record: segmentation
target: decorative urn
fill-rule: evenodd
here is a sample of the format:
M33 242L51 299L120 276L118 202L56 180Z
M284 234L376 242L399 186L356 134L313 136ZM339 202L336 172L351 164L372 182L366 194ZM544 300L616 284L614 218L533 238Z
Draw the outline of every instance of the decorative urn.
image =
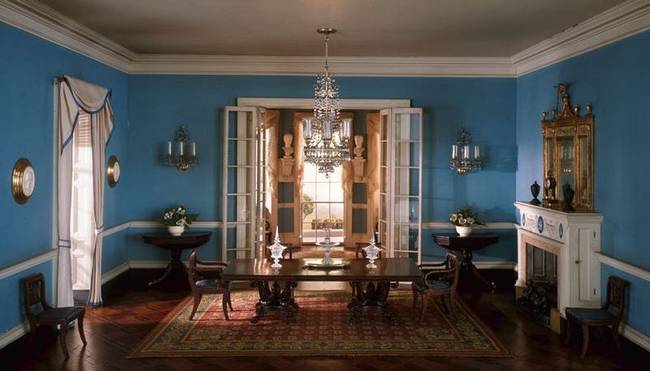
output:
M380 248L376 246L374 238L373 238L368 246L363 248L364 251L369 262L366 266L367 268L372 269L377 267L374 263L377 258L379 257L379 253L381 250Z
M268 247L271 253L271 257L274 262L271 266L272 268L277 269L281 268L280 259L281 261L283 252L287 248L281 244L279 237L279 232L276 226L276 234L274 244Z

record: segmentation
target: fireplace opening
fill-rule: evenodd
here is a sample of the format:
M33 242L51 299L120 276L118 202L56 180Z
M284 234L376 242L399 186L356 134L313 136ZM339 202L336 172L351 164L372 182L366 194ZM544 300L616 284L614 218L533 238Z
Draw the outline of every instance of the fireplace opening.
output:
M554 254L537 247L529 243L526 243L526 285L521 295L517 300L517 304L527 313L531 315L534 319L548 327L551 327L551 310L557 308L557 256Z

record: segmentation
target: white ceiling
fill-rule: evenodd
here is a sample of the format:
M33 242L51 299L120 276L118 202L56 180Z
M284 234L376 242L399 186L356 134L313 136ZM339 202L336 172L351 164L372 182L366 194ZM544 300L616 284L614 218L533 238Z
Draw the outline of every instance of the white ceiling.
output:
M250 55L281 56L317 56L322 54L322 39L315 31L317 27L328 26L340 29L331 42L331 55L338 56L412 57L508 57L624 1L622 0L40 0L45 4L136 53L157 54Z

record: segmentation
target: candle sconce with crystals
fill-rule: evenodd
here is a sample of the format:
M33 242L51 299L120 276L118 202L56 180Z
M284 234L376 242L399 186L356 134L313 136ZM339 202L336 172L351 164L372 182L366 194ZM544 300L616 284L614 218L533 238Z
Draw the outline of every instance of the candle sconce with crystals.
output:
M465 128L461 128L458 134L457 143L452 145L452 157L450 163L450 169L456 172L457 174L462 176L480 170L482 165L482 160L480 156L480 149L478 145L473 145L473 155L471 152L472 147L471 142L471 135Z
M190 142L190 137L189 132L185 126L181 125L176 130L173 141L168 141L167 144L166 153L163 160L164 165L175 167L181 171L186 171L198 163L197 148L195 142Z

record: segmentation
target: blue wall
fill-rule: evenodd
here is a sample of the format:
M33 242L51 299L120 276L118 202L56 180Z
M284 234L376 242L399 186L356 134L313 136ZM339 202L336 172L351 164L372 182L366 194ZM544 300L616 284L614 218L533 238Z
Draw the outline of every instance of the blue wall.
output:
M650 181L650 174L647 162L650 157L650 146L646 145L650 134L649 110L650 104L650 32L645 32L526 75L517 79L517 117L516 132L519 164L516 176L517 190L517 199L530 200L529 186L533 181L542 179L542 151L540 113L554 106L555 96L553 86L560 82L568 82L572 104L592 103L595 117L595 208L604 215L602 234L602 249L609 255L650 270L650 255L646 241L647 210L650 210L650 197L644 191ZM631 293L630 324L650 335L650 326L647 315L650 293L650 285L633 279ZM607 267L604 271L603 283L613 270Z
M126 158L127 130L128 76L104 65L0 22L0 48L3 52L0 58L0 108L3 132L0 138L2 153L0 157L0 172L3 182L0 188L0 209L3 215L0 225L0 233L3 237L3 245L0 251L0 268L4 268L49 251L52 247L53 176L53 81L56 76L66 74L108 87L113 90L112 104L115 112L115 131L107 150L107 154L115 154L122 159ZM38 271L43 272L48 283L48 294L52 293L51 261L30 269L0 280L0 294L4 308L0 317L0 333L22 322L19 307L19 279L29 273ZM23 206L15 203L9 190L9 176L16 160L21 157L29 158L35 170L37 179L35 191L31 199ZM115 188L107 188L105 196L105 221L108 226L124 221L125 211L118 202L124 191L124 186ZM110 244L106 255L112 255ZM129 176L127 168L125 178Z
M129 192L129 220L157 220L162 209L179 202L199 213L202 220L221 220L222 112L224 106L236 104L237 97L310 97L313 90L314 77L208 76L173 76L144 75L129 77L129 148L138 148L138 152L129 157L130 177L125 181ZM516 155L515 134L515 80L484 78L393 78L339 77L338 82L344 98L375 98L412 99L412 106L424 108L423 221L445 221L453 209L469 204L479 209L487 221L514 221L513 207L515 188ZM197 143L201 163L186 174L160 165L160 158L166 141L170 140L176 126L186 124ZM480 144L489 160L481 172L464 177L454 175L448 168L451 144L456 140L457 131L462 125L470 130L475 143ZM493 251L496 259L514 260L514 243ZM426 254L439 254L441 251L427 251ZM430 230L425 236L425 242L430 240Z

